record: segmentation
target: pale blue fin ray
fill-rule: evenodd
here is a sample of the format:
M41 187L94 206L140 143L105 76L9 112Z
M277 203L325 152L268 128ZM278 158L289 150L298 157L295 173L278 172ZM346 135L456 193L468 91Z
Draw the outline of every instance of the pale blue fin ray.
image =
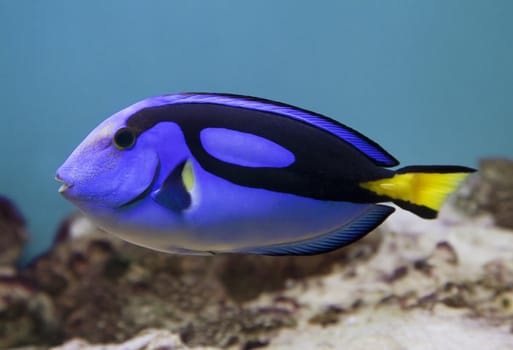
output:
M378 226L394 211L394 208L383 205L370 205L368 209L349 223L329 233L306 240L261 247L256 247L240 249L233 253L245 253L265 255L312 255L325 253L347 245L361 238Z

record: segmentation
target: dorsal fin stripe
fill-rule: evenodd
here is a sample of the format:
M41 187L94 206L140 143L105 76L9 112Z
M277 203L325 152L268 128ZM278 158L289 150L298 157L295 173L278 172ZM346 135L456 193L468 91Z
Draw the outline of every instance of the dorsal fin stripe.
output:
M281 103L252 97L226 94L200 93L186 93L178 94L164 95L152 98L141 105L143 108L159 106L169 104L187 104L191 103L208 104L215 104L250 109L264 112L268 112L292 118L320 128L336 136L350 144L370 158L379 165L386 166L394 166L399 164L397 160L389 154L376 143L352 129L344 125L319 114Z

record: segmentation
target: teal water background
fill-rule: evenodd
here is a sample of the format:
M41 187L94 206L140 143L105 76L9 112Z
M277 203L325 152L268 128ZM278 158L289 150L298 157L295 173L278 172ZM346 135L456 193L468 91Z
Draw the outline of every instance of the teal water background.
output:
M173 1L169 0L135 1L126 0L56 1L0 0L0 60L1 138L0 193L14 200L28 219L33 238L27 248L26 257L39 253L47 247L60 220L74 208L57 194L58 185L54 180L55 170L94 126L117 110L148 96L185 91L229 92L259 96L297 105L333 117L374 139L404 164L457 164L474 166L484 156L513 156L513 0L476 1L466 0L422 1L295 1L259 0Z

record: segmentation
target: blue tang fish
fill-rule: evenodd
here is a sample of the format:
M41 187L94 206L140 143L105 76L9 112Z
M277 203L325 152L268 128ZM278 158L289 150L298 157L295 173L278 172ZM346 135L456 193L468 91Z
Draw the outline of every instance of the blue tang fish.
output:
M358 132L336 121L316 113L278 102L239 95L204 93L183 93L148 98L132 105L111 116L95 128L72 153L58 170L56 179L63 183L59 192L78 207L100 228L138 245L161 251L182 254L247 253L270 255L309 255L328 252L356 241L379 225L394 211L392 207L378 203L390 201L424 218L434 218L445 199L474 169L458 166L415 166L392 170L387 168L398 165L398 161L376 143Z

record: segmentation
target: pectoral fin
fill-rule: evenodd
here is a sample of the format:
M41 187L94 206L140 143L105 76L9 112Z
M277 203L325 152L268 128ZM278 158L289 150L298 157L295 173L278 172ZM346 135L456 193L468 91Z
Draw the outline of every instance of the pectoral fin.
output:
M192 203L191 192L194 185L195 179L191 161L183 161L169 174L159 189L153 191L151 195L152 199L162 206L174 211L182 211L188 209Z

